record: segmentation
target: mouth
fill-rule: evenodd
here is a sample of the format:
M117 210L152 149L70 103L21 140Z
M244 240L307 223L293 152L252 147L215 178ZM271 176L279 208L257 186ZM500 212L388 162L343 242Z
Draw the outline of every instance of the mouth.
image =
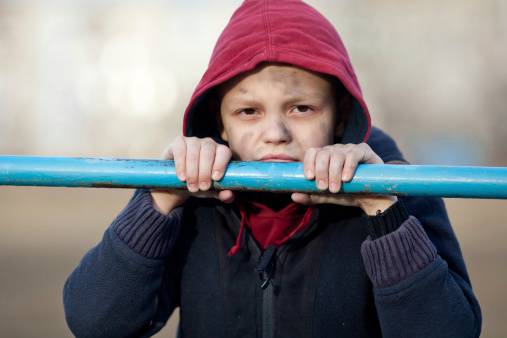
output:
M294 162L298 161L297 159L292 157L288 155L282 154L270 154L261 158L260 161L279 162Z

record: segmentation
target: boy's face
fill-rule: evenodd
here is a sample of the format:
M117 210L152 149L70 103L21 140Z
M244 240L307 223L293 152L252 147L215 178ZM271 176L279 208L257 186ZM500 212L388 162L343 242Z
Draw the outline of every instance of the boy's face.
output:
M221 138L227 141L235 159L245 161L303 161L306 150L312 147L321 147L332 144L335 136L336 106L332 83L323 76L290 65L274 64L266 64L250 72L233 79L221 88L222 96L220 111L222 125Z

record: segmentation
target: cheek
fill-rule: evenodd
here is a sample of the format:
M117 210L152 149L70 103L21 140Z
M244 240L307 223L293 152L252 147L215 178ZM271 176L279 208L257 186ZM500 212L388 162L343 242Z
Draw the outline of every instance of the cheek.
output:
M242 144L246 144L250 142L253 136L253 132L247 132L241 136L239 142Z
M326 145L333 144L334 142L334 136L335 132L334 127L334 123L333 121L329 121L325 122L324 121L320 123L320 137L324 139L323 142L327 143L326 144Z
M332 129L327 122L323 121L319 121L318 123L314 123L304 126L298 127L296 132L299 145L303 153L309 148L315 147L318 148L323 147L327 145L333 144L334 138Z
M235 158L241 160L250 160L253 158L251 154L253 147L252 141L253 139L253 132L237 133L237 135L233 132L229 134L232 136L229 141L229 145L232 151Z

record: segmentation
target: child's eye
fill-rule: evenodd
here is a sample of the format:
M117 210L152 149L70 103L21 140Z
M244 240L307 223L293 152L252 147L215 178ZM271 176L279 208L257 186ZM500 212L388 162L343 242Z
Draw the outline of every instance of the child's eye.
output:
M240 113L242 113L246 115L250 115L255 113L255 110L252 108L246 108L240 111Z
M257 112L256 109L252 108L244 108L240 110L239 109L238 113L240 116L245 117L252 117L256 116Z
M312 112L313 110L310 106L306 105L298 105L293 108L293 112L299 114L306 114Z

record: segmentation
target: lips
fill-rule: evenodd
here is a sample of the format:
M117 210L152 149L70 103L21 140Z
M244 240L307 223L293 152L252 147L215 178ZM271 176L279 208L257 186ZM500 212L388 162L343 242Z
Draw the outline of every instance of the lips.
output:
M263 156L260 160L260 161L264 161L281 162L293 162L298 161L297 159L288 155L284 154L269 154L265 156Z

